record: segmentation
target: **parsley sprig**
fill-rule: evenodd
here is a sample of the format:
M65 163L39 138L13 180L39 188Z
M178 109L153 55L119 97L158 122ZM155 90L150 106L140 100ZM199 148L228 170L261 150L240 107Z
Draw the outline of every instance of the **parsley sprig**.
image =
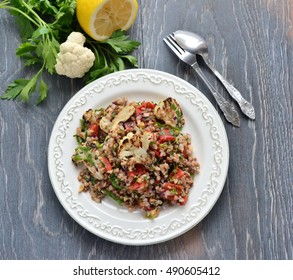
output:
M85 76L85 80L87 83L107 74L122 70L123 70L129 65L134 67L138 67L136 58L130 55L129 54L141 44L136 41L128 40L129 36L125 35L125 32L120 30L115 32L114 32L110 38L102 42L98 42L88 38L87 41L94 53L96 58L95 62L93 66L90 70Z
M48 87L43 78L43 72L46 71L51 75L55 74L56 57L60 47L60 44L64 42L69 34L73 31L77 31L81 32L86 36L87 40L86 45L95 53L95 61L93 66L83 79L86 84L104 75L125 69L127 67L137 67L137 59L129 54L141 44L139 42L130 40L124 31L117 31L108 39L102 42L95 41L87 36L80 27L77 21L75 13L76 4L76 0L30 0L24 1L20 0L0 1L0 8L6 9L14 16L19 29L19 33L22 41L16 50L16 55L24 60L24 67L35 66L37 70L35 74L29 79L19 78L8 85L4 94L0 98L11 100L17 99L21 101L27 102L35 91L38 93L37 105L46 99L48 92Z

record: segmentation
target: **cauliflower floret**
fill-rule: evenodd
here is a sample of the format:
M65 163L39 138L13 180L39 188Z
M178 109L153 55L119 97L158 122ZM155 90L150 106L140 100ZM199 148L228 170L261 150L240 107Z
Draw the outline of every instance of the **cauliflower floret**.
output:
M132 158L133 163L144 163L149 160L148 159L148 155L147 151L149 147L151 141L152 135L150 132L144 131L142 135L138 135L131 132L129 132L121 141L120 139L119 147L118 156L122 161L122 165L126 159L126 163L129 157L133 157Z
M78 32L71 32L68 37L67 40L67 42L72 42L80 45L83 46L86 40L85 36L82 33Z
M116 128L120 122L123 122L127 120L133 115L135 111L135 107L129 104L129 105L126 106L122 108L122 109L115 117L112 121L108 121L110 120L106 117L108 116L103 117L100 122L100 128L107 133L108 133Z
M109 133L111 124L111 121L106 117L104 117L100 120L99 125L100 127L104 132Z
M86 39L82 33L78 32L72 32L68 37L66 41L60 45L60 50L57 56L55 68L56 72L60 75L64 75L70 78L79 78L83 77L86 72L92 67L94 63L95 57L94 53L89 49L83 46Z
M174 99L170 97L166 99L159 102L154 109L154 113L157 118L163 121L168 125L173 127L177 127L181 128L184 124L184 120L182 116L183 115L182 110L180 106L175 99Z
M112 129L116 127L120 122L123 122L127 120L133 115L135 111L135 107L129 104L130 105L125 106L117 115L113 120L111 124Z

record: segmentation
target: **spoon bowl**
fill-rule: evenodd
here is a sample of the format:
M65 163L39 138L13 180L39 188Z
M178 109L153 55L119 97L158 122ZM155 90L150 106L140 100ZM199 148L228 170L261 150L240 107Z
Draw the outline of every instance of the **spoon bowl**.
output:
M179 30L175 32L174 31L174 36L177 42L180 46L186 50L191 53L200 55L204 54L208 54L208 46L206 42L202 37L195 33L187 31Z
M180 47L189 52L196 55L200 55L204 60L207 65L215 75L222 83L232 98L237 101L242 112L251 119L255 119L255 112L252 104L245 100L237 89L232 85L215 69L210 60L208 56L208 45L202 37L195 33L183 30L179 30L173 33L176 41Z

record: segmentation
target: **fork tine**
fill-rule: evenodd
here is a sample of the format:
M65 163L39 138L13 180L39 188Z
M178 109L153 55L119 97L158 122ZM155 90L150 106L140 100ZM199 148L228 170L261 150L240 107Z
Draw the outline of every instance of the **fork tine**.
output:
M180 56L180 53L179 52L168 39L167 37L163 39L163 40L172 51L178 56Z
M169 35L165 38L163 39L164 41L169 47L177 56L182 55L183 51L184 50L180 47L178 45L176 42L174 37L171 34Z
M185 52L184 48L181 47L177 42L175 36L174 38L174 33L171 34L170 33L168 37L172 40L172 43L176 45L177 49L181 51L180 52L184 53Z

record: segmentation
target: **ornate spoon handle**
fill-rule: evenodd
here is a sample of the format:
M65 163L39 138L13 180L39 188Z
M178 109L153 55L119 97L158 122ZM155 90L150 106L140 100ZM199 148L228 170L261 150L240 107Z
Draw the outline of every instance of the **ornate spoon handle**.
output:
M240 119L238 114L234 106L226 100L219 94L217 92L215 89L205 76L204 74L197 63L195 63L191 65L192 67L198 74L206 84L208 88L209 88L217 102L217 103L224 114L225 118L231 123L235 126L239 127L240 125Z
M252 119L255 119L255 112L253 107L251 103L244 99L240 93L234 86L227 82L223 76L215 69L207 55L202 55L202 56L204 60L207 65L215 75L222 83L227 90L231 97L238 103L241 110L245 115Z

